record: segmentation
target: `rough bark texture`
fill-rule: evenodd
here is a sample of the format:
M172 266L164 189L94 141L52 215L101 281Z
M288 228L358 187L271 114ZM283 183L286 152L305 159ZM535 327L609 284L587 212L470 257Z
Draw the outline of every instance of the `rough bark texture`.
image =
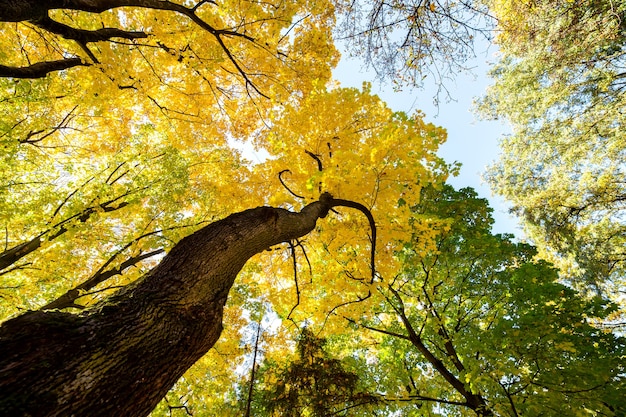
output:
M0 415L7 416L143 416L148 414L182 374L213 346L222 332L222 312L229 291L237 274L249 258L273 245L305 235L314 229L317 218L325 217L333 203L332 197L325 193L319 201L308 205L299 213L268 207L262 207L231 215L202 229L178 243L159 265L142 279L94 308L79 315L53 311L34 311L5 322L0 328Z

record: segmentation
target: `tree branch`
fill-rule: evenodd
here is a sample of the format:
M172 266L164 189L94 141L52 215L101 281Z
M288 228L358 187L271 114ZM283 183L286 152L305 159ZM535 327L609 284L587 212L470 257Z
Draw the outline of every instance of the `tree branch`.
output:
M89 66L89 64L84 63L80 58L74 57L76 58L68 58L52 61L48 61L38 62L29 66L23 67L15 67L0 65L0 77L6 77L24 79L29 79L42 78L51 72L60 71L79 66Z
M87 291L93 288L97 285L116 275L120 275L126 269L148 258L164 253L164 249L158 249L153 251L141 254L128 259L117 267L106 271L102 271L103 268L86 281L68 291L53 301L40 308L40 310L63 309L72 307L77 308L85 308L74 302L83 295L83 291ZM116 253L111 260L118 255ZM107 261L106 265L110 262Z
M376 332L388 335L394 337L409 341L411 339L407 336L402 334L389 331L382 329L375 328L361 323L358 323L353 319L344 316L344 318L354 325L370 330Z
M42 141L56 132L62 129L68 128L69 123L71 122L74 117L74 111L80 106L77 104L69 111L58 125L54 127L50 128L50 131L35 139L34 136L44 133L45 130L31 131L26 135L26 138L18 140L20 144L36 144Z
M314 154L314 153L307 150L305 150L305 153L315 160L317 162L318 170L319 171L323 171L323 166L321 161L318 155Z
M399 303L399 307L391 304L394 309L397 313L408 333L409 340L425 358L450 385L460 394L466 399L466 403L462 404L476 411L480 411L484 417L493 413L488 409L484 399L480 394L476 394L466 388L464 383L457 378L446 366L443 362L432 353L424 343L421 337L414 329L406 314L403 301L398 292L389 285L389 289Z
M147 38L149 35L141 31L127 31L116 28L103 28L95 30L90 30L78 29L53 20L49 16L45 16L32 22L33 24L47 31L61 36L67 39L75 40L83 44L93 42L106 41L112 38L137 39Z
M118 414L121 408L126 415L141 416L148 415L182 375L214 346L222 331L223 310L233 283L246 262L253 256L275 245L302 237L315 229L318 220L327 216L333 197L325 192L318 201L306 205L299 213L279 208L260 207L233 214L206 226L179 241L159 264L132 285L124 288L97 305L78 315L54 311L33 311L7 321L0 326L0 367L3 371L0 381L0 415L71 415L107 416ZM93 401L105 397L108 401Z
M99 210L106 212L118 210L128 205L128 202L122 202L115 206L111 205L117 200L126 196L131 193L126 194L101 204L97 206L89 207L80 212L73 215L56 224L52 227L36 236L30 240L17 245L0 253L0 271L6 268L16 262L20 259L36 250L41 246L44 236L49 242L60 236L68 231L67 227L70 222L75 221L82 223L86 222L91 216Z
M278 173L278 178L281 184L289 193L296 197L301 199L305 199L305 197L299 195L294 192L287 186L282 178L282 174L286 172L292 173L291 172L291 171L287 169L285 170L283 170Z
M99 61L86 46L87 42L107 41L114 37L129 39L146 38L147 34L143 32L134 32L113 28L104 28L92 31L88 30L77 29L53 20L48 16L48 11L54 9L65 9L99 13L121 7L133 7L176 12L188 18L199 27L213 35L223 52L245 82L246 88L250 87L263 97L269 98L258 89L224 42L223 36L243 38L253 43L255 39L247 34L228 29L217 29L199 17L196 13L197 8L203 1L191 8L165 0L54 0L46 3L36 0L24 0L17 4L11 0L0 0L0 22L17 22L30 21L42 29L69 39L76 40L95 63ZM51 72L69 68L82 64L78 58L72 59L78 59L78 63L74 62L70 64L65 60L34 64L23 69L0 66L0 76L4 77L25 78L40 78Z
M368 220L370 226L371 234L371 250L370 259L371 275L371 279L370 283L374 282L376 277L375 262L376 240L377 239L376 232L376 227L374 218L369 209L360 203L348 200L338 199L333 199L332 202L333 202L332 206L335 207L342 206L356 209L360 211L365 215Z

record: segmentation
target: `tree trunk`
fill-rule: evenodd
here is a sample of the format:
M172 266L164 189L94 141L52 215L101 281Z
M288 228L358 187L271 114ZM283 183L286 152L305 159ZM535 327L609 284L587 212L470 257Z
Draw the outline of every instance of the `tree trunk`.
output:
M317 219L325 216L333 205L333 198L325 192L319 201L307 205L299 214L272 207L262 207L235 214L206 227L180 241L157 267L136 283L122 290L104 302L79 315L54 311L33 311L5 322L0 328L0 415L13 416L143 416L148 414L184 372L209 350L218 339L222 330L222 312L229 291L237 274L249 258L273 245L303 236L313 230Z

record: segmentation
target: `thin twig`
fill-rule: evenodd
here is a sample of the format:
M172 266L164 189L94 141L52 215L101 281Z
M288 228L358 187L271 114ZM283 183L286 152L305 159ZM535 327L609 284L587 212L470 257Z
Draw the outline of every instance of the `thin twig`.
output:
M291 315L300 303L300 292L298 284L297 275L297 267L296 252L295 250L296 248L293 243L294 242L288 241L290 247L293 263L293 267L294 279L296 291L296 304L292 308L287 317L287 319L293 321Z

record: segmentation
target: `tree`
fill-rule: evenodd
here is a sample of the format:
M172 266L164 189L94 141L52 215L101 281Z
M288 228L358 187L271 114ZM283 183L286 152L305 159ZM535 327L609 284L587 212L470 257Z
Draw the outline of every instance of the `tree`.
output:
M222 331L222 309L235 277L249 258L275 244L299 238L314 229L317 219L326 216L333 207L348 204L323 193L319 201L308 205L298 214L279 209L264 207L235 214L208 226L181 241L148 276L110 298L103 304L81 316L58 312L30 312L4 323L0 339L0 350L3 354L2 401L0 407L5 415L61 415L76 413L86 415L109 415L121 407L128 415L144 415L150 412L176 380L194 363L212 347Z
M163 261L143 278L79 315L59 312L32 312L6 322L2 325L3 379L3 412L14 414L27 411L32 414L50 415L76 412L109 414L111 407L124 407L128 414L147 414L182 373L202 356L216 341L221 329L221 311L235 276L249 257L278 243L297 239L313 230L317 218L339 201L326 196L324 201L306 206L298 217L280 209L261 208L241 213L205 227L177 245ZM393 254L395 225L389 221L401 219L405 210L396 203L409 187L419 188L421 181L432 176L419 159L410 164L403 162L407 151L427 159L432 158L433 168L440 164L428 149L420 148L422 139L426 144L442 134L419 120L393 114L367 92L339 91L312 97L320 117L327 117L319 105L324 102L332 114L339 107L360 107L360 112L346 114L347 121L339 117L324 126L342 137L335 139L326 132L314 132L302 139L314 146L322 137L332 141L334 166L318 172L316 160L303 151L284 154L291 162L278 157L256 167L256 174L265 177L271 166L292 167L288 187L304 186L306 181L296 181L309 171L311 194L318 194L318 181L327 189L341 190L337 169L347 176L358 174L362 179L352 191L349 182L344 187L343 195L360 194L376 215L379 205L381 210L376 229L387 246L375 252L382 258ZM71 236L92 232L84 223L106 228L113 239L126 221L134 222L128 210L114 218L106 215L125 211L135 204L141 212L145 198L120 207L126 194L114 201L116 210L94 209L94 218L71 217L77 220L61 234L64 224L57 226L53 235L65 238L63 245L42 245L18 260L25 263L8 271L28 291L42 284L29 281L28 262L38 262L39 267L46 267L45 259L55 259L67 250L79 254L87 250L96 251L102 242L84 242ZM329 252L331 256L309 257L313 262L324 263L333 258L345 264L338 269L350 268L351 261L357 263L353 273L371 280L373 275L368 255L359 255L373 246L363 235L367 223L344 217L344 221L361 238L354 241L357 251L347 246ZM85 294L81 286L74 292L68 282L59 282L57 290L48 293L69 295L62 307L75 306L77 297ZM291 287L276 296L288 299L280 308L299 303L297 286L295 298ZM284 191L275 197L298 204L275 176L274 189ZM334 246L345 238L329 230L321 234L322 241L335 238ZM386 148L377 155L369 143L385 138ZM288 257L281 275L286 278L293 275ZM107 282L103 289L124 284L129 278L122 276L120 281ZM373 153L360 163L353 162L363 150ZM361 291L358 287L340 296L349 299ZM331 274L324 283L331 286L341 278ZM329 297L322 309L331 309L337 298ZM288 120L277 121L277 132L288 125ZM266 236L259 240L254 237L257 227ZM363 204L345 203L369 213ZM245 189L251 191L257 176L250 174L251 185ZM110 265L106 263L96 271L95 277ZM266 280L262 288L266 291L273 283ZM358 149L351 141L361 142L364 148ZM329 154L316 157L319 161L330 158ZM102 177L115 177L109 169ZM74 257L63 267L70 268ZM95 357L105 367L94 364ZM67 385L62 381L82 381ZM17 295L22 288L18 287L12 292ZM134 386L140 381L144 389ZM347 100L334 100L341 95Z
M338 26L342 29L339 39L345 43L350 53L363 59L366 65L372 67L382 82L393 82L399 89L404 86L421 87L426 77L431 77L439 88L434 101L439 101L441 91L450 96L446 84L460 72L468 70L467 61L475 55L475 40L477 36L490 40L495 23L484 1L438 1L411 0L392 2L374 0L357 2L339 1L337 6L341 19Z
M323 317L338 304L363 298L363 287L376 278L373 254L390 268L394 264L393 251L406 231L402 226L410 211L398 199L414 202L413 190L446 177L448 169L435 153L446 132L424 122L420 113L410 116L394 113L367 90L325 88L334 50L305 43L310 36L324 43L327 14L320 13L289 31L297 8L271 26L265 19L251 17L261 30L270 30L275 42L287 35L285 52L294 62L271 73L272 61L262 53L254 60L262 71L286 82L294 75L288 91L271 82L237 85L243 76L226 63L205 59L198 67L153 45L163 42L199 44L212 33L177 19L165 20L179 30L146 38L155 44L121 45L103 40L89 47L93 54L113 48L121 53L98 57L98 61L31 79L3 78L3 97L2 216L6 247L0 255L2 270L3 319L26 309L33 310L4 322L0 331L2 382L0 409L4 414L61 415L68 413L106 415L121 407L130 415L146 415L179 377L212 347L221 333L223 308L235 276L250 257L284 241L288 247L255 258L240 288L267 295L281 309L304 315L303 258L321 275L321 291L347 279L339 274L349 271L355 279L349 292L306 302ZM151 19L168 19L164 11L127 9L93 15L65 10L51 16L80 22L92 28L109 20L148 28ZM27 23L8 24L5 39L38 39L59 47L66 41ZM228 140L241 137L269 154L262 163L247 163ZM42 55L41 62L58 49L35 44L26 44L18 60ZM316 220L332 208L339 219L314 228ZM227 105L209 91L212 86L233 97ZM234 319L225 344L236 339L238 323ZM268 91L265 106L253 92ZM243 209L269 203L280 208ZM58 310L69 308L82 309L80 315ZM374 250L376 235L385 245ZM353 207L369 216L351 215ZM307 62L316 57L329 62ZM117 74L140 69L142 73ZM182 44L176 53L188 51ZM275 278L283 282L277 291ZM333 269L320 267L335 262ZM201 2L195 12L209 4Z
M347 415L356 408L365 408L369 405L376 404L380 399L376 396L358 391L359 376L355 373L347 370L345 365L339 360L331 357L324 348L325 340L316 336L305 327L297 342L297 351L298 357L291 361L285 369L274 369L271 363L266 364L261 376L264 382L265 388L259 395L261 404L256 415L298 416L307 415L316 416Z
M403 267L400 273L378 286L383 300L369 315L350 320L355 329L370 330L372 343L364 333L356 340L351 334L344 343L353 355L368 358L365 373L373 374L375 389L387 399L406 404L403 415L414 415L415 405L421 406L417 415L490 415L507 416L557 414L575 416L590 413L600 415L623 415L625 389L621 359L625 346L623 338L598 330L593 324L593 317L605 318L614 307L599 298L589 300L559 282L557 271L547 263L533 260L536 252L530 245L512 242L510 235L491 235L491 208L470 189L455 190L447 186L424 188L421 203L414 208L416 218L427 217L445 219L435 251L423 253L412 246L419 241L419 232L402 250Z
M623 160L624 144L624 27L626 9L624 4L607 1L557 2L538 2L526 3L503 1L492 4L502 30L497 39L502 55L500 62L493 70L495 81L481 105L483 114L496 118L504 118L513 124L513 134L502 141L502 157L491 169L488 178L495 190L513 203L513 209L522 218L527 233L540 250L541 256L561 267L573 285L618 300L624 288L624 174Z
M0 79L2 95L0 129L0 217L4 234L0 266L3 271L3 296L12 300L0 306L2 318L16 313L18 307L37 308L61 295L58 290L72 290L73 297L65 297L65 306L80 293L86 300L105 285L124 285L145 273L140 265L154 266L154 260L181 238L214 219L264 203L245 198L254 194L241 190L219 191L247 177L245 162L228 141L251 139L267 128L270 112L276 112L282 101L292 106L315 86L327 83L337 54L330 37L333 8L324 3L308 4L279 2L274 8L253 2L217 5L203 1L193 3L113 1L97 2L8 2L2 3L0 40L2 65L10 72ZM82 65L33 74L31 66L46 68L46 62L71 60L79 59ZM36 78L6 77L22 70ZM216 195L228 195L228 204L215 204ZM227 180L222 172L232 173Z

